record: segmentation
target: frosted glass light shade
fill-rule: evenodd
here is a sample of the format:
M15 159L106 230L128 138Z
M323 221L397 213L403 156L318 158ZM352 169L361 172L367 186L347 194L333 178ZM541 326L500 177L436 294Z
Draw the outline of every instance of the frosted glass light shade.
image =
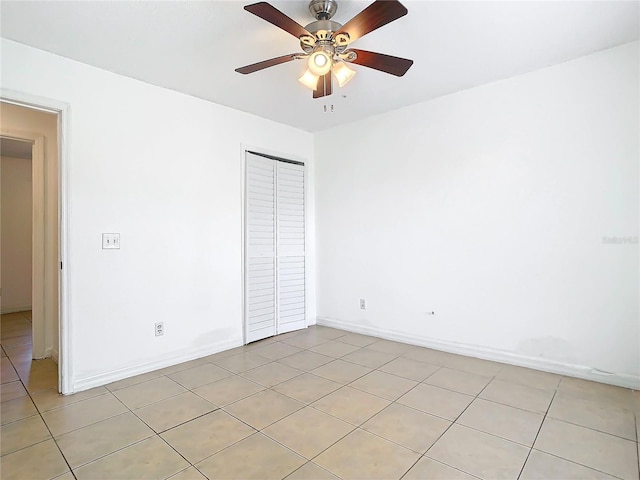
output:
M304 74L298 79L302 84L313 90L315 90L317 87L319 76L314 74L309 70L306 70Z
M318 50L309 56L308 67L310 72L318 76L324 75L330 71L332 66L332 60L329 54L322 50Z
M350 68L343 62L337 62L332 66L332 71L336 78L340 87L342 87L347 84L356 73L356 71Z

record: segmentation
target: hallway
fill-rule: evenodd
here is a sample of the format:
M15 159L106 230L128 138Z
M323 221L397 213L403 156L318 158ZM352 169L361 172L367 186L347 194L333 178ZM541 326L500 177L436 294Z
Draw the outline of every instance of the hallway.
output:
M1 315L1 343L2 367L1 373L2 379L2 402L11 401L11 403L3 403L2 414L2 425L19 418L23 418L27 412L36 411L27 393L32 394L49 392L57 395L57 388L58 376L57 365L52 359L32 360L32 334L31 311L6 314Z

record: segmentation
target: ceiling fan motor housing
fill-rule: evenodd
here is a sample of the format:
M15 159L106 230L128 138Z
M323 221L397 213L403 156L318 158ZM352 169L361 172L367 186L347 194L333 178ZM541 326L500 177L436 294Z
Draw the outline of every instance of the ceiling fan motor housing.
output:
M309 6L309 10L315 19L319 20L327 20L331 19L337 10L337 0L311 0Z
M311 41L301 38L301 48L307 53L309 53L322 44L329 45L333 45L333 34L343 26L336 22L329 20L317 20L307 25L305 29L311 33L315 38Z

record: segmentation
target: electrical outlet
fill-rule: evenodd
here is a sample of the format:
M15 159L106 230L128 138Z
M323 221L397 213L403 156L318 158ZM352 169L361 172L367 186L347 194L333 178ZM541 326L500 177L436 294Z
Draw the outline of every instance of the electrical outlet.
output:
M360 299L360 309L365 310L366 310L366 299Z
M120 233L102 233L102 249L120 249Z
M164 333L164 326L163 322L158 322L160 323L155 323L155 336L162 336Z

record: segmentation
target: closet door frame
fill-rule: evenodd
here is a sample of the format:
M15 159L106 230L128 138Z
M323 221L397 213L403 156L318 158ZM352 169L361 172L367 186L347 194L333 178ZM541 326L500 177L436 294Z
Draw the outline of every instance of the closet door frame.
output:
M309 248L308 234L309 230L309 204L308 200L309 188L309 173L307 160L295 155L272 151L259 147L243 144L241 148L242 164L241 172L242 194L242 216L241 220L242 234L242 246L241 257L242 269L241 292L243 344L248 344L247 317L247 298L248 292L247 288L248 274L247 256L248 252L247 244L248 240L248 217L247 162L248 154L251 153L278 161L296 164L304 166L304 196L305 240L304 256L305 262L305 311L304 328L309 327L309 288L311 284L309 276L309 260L308 256ZM276 334L287 333L278 331L278 320L276 316Z

